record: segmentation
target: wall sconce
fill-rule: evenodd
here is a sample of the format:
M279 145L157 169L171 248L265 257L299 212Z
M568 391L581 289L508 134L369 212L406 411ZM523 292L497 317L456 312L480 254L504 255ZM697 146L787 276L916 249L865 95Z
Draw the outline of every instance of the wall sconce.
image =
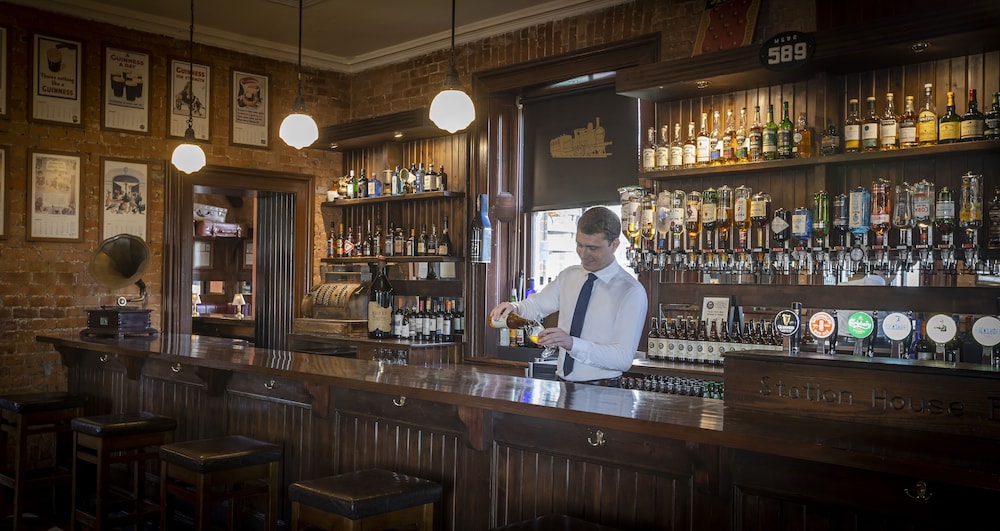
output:
M246 303L245 299L242 294L235 294L232 303L236 308L235 318L242 319L246 316L243 313L243 307Z

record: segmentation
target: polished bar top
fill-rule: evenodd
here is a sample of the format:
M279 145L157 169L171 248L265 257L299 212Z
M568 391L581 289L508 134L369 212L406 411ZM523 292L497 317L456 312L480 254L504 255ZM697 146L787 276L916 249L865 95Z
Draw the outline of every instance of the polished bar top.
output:
M977 484L1000 490L1000 461L987 457L995 454L996 440L831 422L820 422L762 414L751 419L735 417L725 422L723 401L624 389L618 389L494 374L474 367L426 368L254 347L243 341L193 335L165 335L155 338L82 338L75 334L37 336L39 342L52 344L62 353L66 365L74 364L73 356L83 353L105 354L126 360L158 360L162 362L296 380L312 384L371 391L453 405L554 420L737 449L890 472L919 469L949 477L959 475Z

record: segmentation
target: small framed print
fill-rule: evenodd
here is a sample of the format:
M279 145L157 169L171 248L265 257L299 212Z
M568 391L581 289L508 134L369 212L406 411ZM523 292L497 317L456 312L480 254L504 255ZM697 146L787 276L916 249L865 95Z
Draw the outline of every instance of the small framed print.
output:
M80 211L81 157L73 155L32 151L29 157L30 176L29 191L27 197L27 239L35 241L82 241L82 229Z
M110 159L102 159L102 176L101 241L122 233L132 234L146 240L147 230L148 163Z
M83 48L81 42L35 34L33 38L33 84L30 115L33 120L82 127L82 68Z
M243 267L248 269L252 269L254 265L254 243L251 239L244 242L244 260Z
M7 151L6 147L0 146L0 239L6 239L8 236L7 222L8 218L7 197L6 192L7 184L6 177Z
M191 117L192 125L197 140L208 141L210 133L211 66L188 62L184 60L172 59L170 62L169 83L170 88L168 104L168 136L184 138L189 116Z
M231 143L264 148L268 147L269 110L269 76L244 72L232 69L231 114L232 121L231 128Z
M193 254L192 267L195 269L208 269L212 267L212 243L205 241L195 241L193 245Z
M6 116L8 111L8 79L9 63L7 59L7 31L5 27L0 27L0 116Z
M150 55L146 53L105 46L103 57L102 96L102 128L144 134L149 134L150 105L149 90L145 84L150 78Z

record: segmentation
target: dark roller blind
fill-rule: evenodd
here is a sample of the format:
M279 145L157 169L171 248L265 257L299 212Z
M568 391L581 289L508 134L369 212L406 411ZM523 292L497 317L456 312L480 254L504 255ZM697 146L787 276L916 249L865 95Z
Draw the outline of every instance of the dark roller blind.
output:
M617 95L612 84L556 95L523 100L524 165L526 197L525 204L532 211L586 206L619 201L618 187L637 184L638 158L638 101L633 98Z

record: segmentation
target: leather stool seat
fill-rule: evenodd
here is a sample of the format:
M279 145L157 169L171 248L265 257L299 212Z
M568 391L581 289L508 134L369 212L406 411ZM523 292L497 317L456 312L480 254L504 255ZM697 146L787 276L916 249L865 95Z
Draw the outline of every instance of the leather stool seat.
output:
M74 441L72 530L78 522L90 528L104 529L114 525L128 525L157 519L159 512L159 501L146 497L146 462L157 457L159 445L171 442L177 423L175 419L146 412L130 412L75 418L70 423L74 433ZM123 465L131 471L131 484L128 489L122 489L112 481L112 467L116 465ZM80 466L81 462L93 464L96 472L94 485L88 489ZM83 501L92 494L94 495L93 505Z
M13 490L13 528L18 530L25 508L28 491L37 488L52 488L69 485L72 479L68 457L70 453L70 420L83 414L83 409L87 401L86 397L63 392L43 392L0 396L0 452L0 485ZM28 448L29 436L52 434L56 436L56 448L52 469L37 469L37 463L31 463ZM51 501L53 512L56 507L56 497L53 493L42 498ZM0 511L0 517L8 515L4 506ZM9 464L7 457L12 452L14 457L13 462ZM0 500L6 501L6 496L0 496ZM13 446L13 452L8 451Z
M433 504L441 500L443 489L440 484L424 479L382 469L369 469L295 483L289 487L289 497L293 505L292 531L299 530L303 513L307 514L310 523L334 527L331 522L341 522L345 519L352 521L345 524L347 529L366 529L363 522L366 518L396 514L403 518L392 520L394 525L420 525L422 529L430 529L433 521ZM321 513L327 513L341 518L325 518ZM412 507L420 510L405 511Z
M160 529L169 529L167 518L168 513L166 504L170 495L191 500L195 505L195 530L208 529L211 503L217 501L234 501L253 496L266 496L267 500L264 525L264 529L272 531L276 528L279 483L278 466L283 454L280 446L242 436L227 436L217 438L180 442L161 446L159 452L161 467L161 504L164 508L161 517ZM229 526L234 529L234 503L229 503Z
M616 531L617 528L610 527L585 521L577 518L559 514L551 514L538 517L534 519L507 525L502 527L496 528L492 531Z

